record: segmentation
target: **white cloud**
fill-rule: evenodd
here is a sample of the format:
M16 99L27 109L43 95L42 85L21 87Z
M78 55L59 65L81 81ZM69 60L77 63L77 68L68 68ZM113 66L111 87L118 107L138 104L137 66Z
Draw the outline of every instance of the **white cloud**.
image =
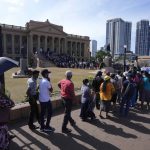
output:
M3 1L5 2L10 6L22 7L24 4L25 0L7 0ZM2 1L3 0L1 0L1 1Z
M5 23L24 26L25 23L31 19L34 20L45 21L47 18L52 23L64 26L64 31L68 33L81 35L85 35L90 36L90 38L98 41L98 47L105 45L106 25L106 20L111 19L118 17L126 21L132 21L133 27L132 25L133 33L135 35L136 22L142 19L150 19L149 10L144 10L144 6L148 6L149 0L144 0L143 2L140 0L128 0L124 1L114 0L72 0L42 0L44 1L36 0L0 0L0 11L1 9L0 19L2 23ZM143 7L140 8L141 4Z
M32 0L36 3L39 3L40 0Z

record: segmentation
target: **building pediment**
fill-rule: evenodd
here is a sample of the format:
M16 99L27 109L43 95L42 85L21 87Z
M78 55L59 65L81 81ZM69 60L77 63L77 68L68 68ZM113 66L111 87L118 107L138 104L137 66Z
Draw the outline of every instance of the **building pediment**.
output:
M65 34L66 34L66 33L60 30L49 25L50 26L35 28L37 29L33 29L30 31L34 30L33 31L44 33L45 31L45 33L56 34L60 35Z
M44 22L31 21L26 25L28 25L28 29L31 31L45 33L53 34L62 35L62 34L65 35L67 34L63 31L63 27L61 26L57 26L59 25L52 24L49 22L48 21Z

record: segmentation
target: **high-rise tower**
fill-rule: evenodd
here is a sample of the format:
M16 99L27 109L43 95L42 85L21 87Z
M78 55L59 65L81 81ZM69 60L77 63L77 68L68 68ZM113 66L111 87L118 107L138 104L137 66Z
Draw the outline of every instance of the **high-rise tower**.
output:
M136 32L136 37L135 52L136 54L141 56L146 55L150 55L150 30L149 21L147 20L142 20L138 22L137 21Z
M121 19L122 18L117 18L115 19L107 20L106 27L106 45L110 45L110 51L113 57L115 56L113 55L123 54L124 52L124 45L126 45L127 49L125 50L130 51L131 43L131 30L132 24L131 22L127 22Z

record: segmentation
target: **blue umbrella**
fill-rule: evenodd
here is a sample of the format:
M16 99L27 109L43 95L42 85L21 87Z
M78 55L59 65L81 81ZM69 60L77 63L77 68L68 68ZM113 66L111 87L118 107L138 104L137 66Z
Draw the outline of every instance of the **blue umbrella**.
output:
M0 74L2 74L8 70L14 67L17 67L19 63L16 61L10 58L4 57L0 57Z

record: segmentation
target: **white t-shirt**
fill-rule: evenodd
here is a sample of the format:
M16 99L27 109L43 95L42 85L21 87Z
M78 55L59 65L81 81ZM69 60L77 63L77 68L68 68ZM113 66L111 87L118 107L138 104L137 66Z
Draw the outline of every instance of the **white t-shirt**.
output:
M39 101L42 102L46 102L50 101L50 93L49 89L53 87L52 86L50 82L45 78L43 78L40 80L39 87Z

